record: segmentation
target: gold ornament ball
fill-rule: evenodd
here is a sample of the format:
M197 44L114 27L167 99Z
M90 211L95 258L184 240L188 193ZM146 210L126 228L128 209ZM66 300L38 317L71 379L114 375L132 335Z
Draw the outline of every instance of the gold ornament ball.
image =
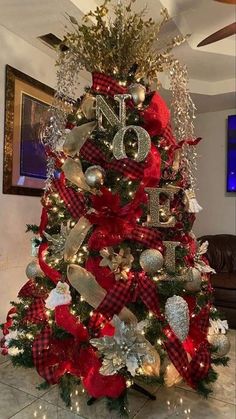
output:
M148 249L144 251L143 251L140 256L140 264L143 270L148 273L154 273L158 271L162 268L164 259L163 258L163 254L162 256L161 252L156 249Z
M192 268L192 270L191 274L192 280L191 281L187 281L185 285L185 289L192 292L199 291L201 288L202 279L201 274L199 270L195 268Z
M159 209L159 218L161 222L167 222L169 220L170 216L165 210L161 209L160 211Z
M104 169L101 166L96 165L89 167L85 172L85 176L87 184L91 187L99 188L99 187L103 185L105 177L105 173Z
M129 93L132 97L133 103L134 101L135 106L141 107L145 99L146 89L142 84L138 83L133 83L135 84L130 85L129 89Z
M210 344L211 344L218 349L217 350L213 355L215 357L224 357L229 352L230 348L230 342L228 338L225 334L214 334L212 335L208 335L208 340Z
M37 260L33 260L27 265L26 270L26 275L29 279L33 279L37 277L42 277L43 275L43 273L41 269Z

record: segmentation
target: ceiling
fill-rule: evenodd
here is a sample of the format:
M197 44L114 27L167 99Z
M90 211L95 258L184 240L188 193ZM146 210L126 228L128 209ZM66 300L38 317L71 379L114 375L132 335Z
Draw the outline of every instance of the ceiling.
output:
M196 45L205 37L223 27L235 21L236 10L234 6L220 3L212 0L145 0L136 0L136 8L141 9L147 4L146 14L158 21L160 17L160 11L162 7L167 7L172 20L166 25L160 37L161 44L167 39L178 33L186 34L191 32L191 36L186 43L175 49L175 54L182 62L186 63L189 71L190 89L199 112L202 112L233 108L235 107L235 58L236 42L233 36L213 44L199 48ZM99 0L20 0L0 0L1 6L0 24L54 58L55 52L43 44L37 37L50 32L61 38L63 37L65 23L69 25L65 17L66 12L80 20L84 14L103 2ZM161 77L165 96L165 89L168 90L168 83L165 77ZM85 72L82 76L89 80L89 76Z

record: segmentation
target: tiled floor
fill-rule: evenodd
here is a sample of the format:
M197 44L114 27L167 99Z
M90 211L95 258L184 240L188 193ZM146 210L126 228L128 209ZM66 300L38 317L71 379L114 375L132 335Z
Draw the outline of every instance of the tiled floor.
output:
M35 388L41 381L35 371L18 368L14 368L6 357L0 356L0 419L7 419L11 418L18 419L94 419L114 419L118 416L107 411L103 401L96 402L93 406L88 407L86 403L86 398L79 387L73 397L73 405L71 409L67 409L61 400L56 387L46 391L40 391ZM230 353L231 359L229 367L217 367L220 377L214 388L214 392L212 396L206 400L202 398L184 385L169 389L161 388L162 389L155 388L156 401L150 401L145 397L131 390L129 396L130 418L141 419L164 419L168 418L187 419L236 419L235 396L235 372L236 374L235 349L236 331L230 331L229 334L231 341L231 349Z

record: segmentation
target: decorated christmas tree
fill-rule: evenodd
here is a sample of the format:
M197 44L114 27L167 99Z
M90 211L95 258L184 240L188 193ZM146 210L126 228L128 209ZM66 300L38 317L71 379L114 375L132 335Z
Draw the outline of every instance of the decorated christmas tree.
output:
M118 407L123 414L127 413L127 393L130 386L140 390L144 384L155 383L171 386L183 380L191 387L206 396L211 390L209 386L217 377L213 364L226 364L229 342L225 333L225 328L212 304L211 269L205 256L207 243L198 243L192 230L195 214L201 209L194 194L196 159L195 148L200 139L194 137L194 107L187 88L187 71L171 53L172 49L186 40L178 35L164 47L158 44L158 34L168 17L166 10L162 10L162 21L157 24L151 19L146 19L144 12L136 13L132 11L131 4L114 6L113 20L109 20L108 0L103 5L86 15L82 24L69 16L70 26L61 46L57 63L58 75L58 88L49 125L43 139L48 160L48 177L42 202L41 225L28 225L27 229L35 234L33 241L35 256L26 269L28 280L18 294L19 302L14 302L3 327L2 352L10 355L14 366L34 367L45 380L44 385L59 384L63 398L68 405L73 387L80 383L88 394L90 403L99 398L107 398L110 408ZM172 130L170 111L165 102L152 86L159 86L159 75L164 71L169 75L172 94ZM80 99L75 100L80 71L84 69L92 73L92 84Z

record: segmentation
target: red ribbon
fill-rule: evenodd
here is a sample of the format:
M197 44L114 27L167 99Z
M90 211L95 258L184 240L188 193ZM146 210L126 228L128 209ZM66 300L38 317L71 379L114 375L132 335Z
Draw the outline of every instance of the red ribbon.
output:
M48 221L48 217L47 210L44 206L42 209L41 218L41 220L39 228L39 233L41 237L43 236L43 232L44 232L47 226Z
M162 135L170 119L170 112L163 98L156 92L150 94L151 99L147 107L140 111L140 114L144 122L143 126L147 131L151 137L155 136Z
M3 334L4 336L8 334L10 332L9 329L12 326L13 322L13 318L12 318L17 311L15 307L12 307L8 312L7 316L6 321L3 326L2 331L3 329Z
M87 341L89 337L88 334L86 327L80 322L79 323L78 318L71 313L68 305L60 305L55 308L55 320L57 325L65 330L69 333L73 335L78 341L83 342Z
M40 267L46 276L50 279L56 284L61 278L61 273L56 270L52 268L45 262L44 257L45 254L49 245L47 244L49 243L41 243L39 247L39 249L38 258Z

